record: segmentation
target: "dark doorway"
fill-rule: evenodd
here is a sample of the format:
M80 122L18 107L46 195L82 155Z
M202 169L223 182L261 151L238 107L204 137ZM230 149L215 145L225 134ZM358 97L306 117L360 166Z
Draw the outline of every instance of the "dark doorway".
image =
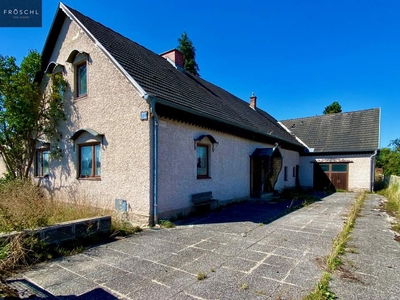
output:
M339 189L347 191L348 189L348 163L314 163L314 190L328 190Z
M257 148L250 157L250 193L251 197L261 198L263 194L268 193L272 193L277 180L279 174L282 168L282 156L278 148Z

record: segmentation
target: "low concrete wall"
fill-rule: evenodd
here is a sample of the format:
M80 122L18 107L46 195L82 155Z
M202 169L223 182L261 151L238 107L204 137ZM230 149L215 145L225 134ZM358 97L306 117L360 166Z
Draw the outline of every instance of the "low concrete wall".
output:
M395 183L400 184L400 178L399 176L391 175L385 175L384 178L385 184L390 185L395 184L397 184Z
M7 234L0 234L0 241L20 234L27 234L32 235L40 240L49 244L59 244L66 241L78 238L83 238L91 236L105 234L109 232L111 227L111 216L101 216L103 217L98 217L76 220L62 223L47 227L45 227L33 230L26 230L22 232L14 232Z

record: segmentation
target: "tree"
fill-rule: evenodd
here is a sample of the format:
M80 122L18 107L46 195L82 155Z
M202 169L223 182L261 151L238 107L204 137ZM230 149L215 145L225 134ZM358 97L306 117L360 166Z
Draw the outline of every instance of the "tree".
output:
M334 102L326 107L325 108L323 112L323 114L328 114L341 113L342 111L341 105L336 101L334 101Z
M50 152L52 159L61 157L61 149L57 146L61 136L58 131L58 127L61 121L65 120L63 94L67 85L61 75L53 75L44 78L44 85L34 80L41 68L41 55L36 51L29 51L28 55L23 59L19 67L14 57L0 55L0 151L10 177L24 180L29 178L29 172L35 157L36 145L40 140L50 144ZM42 88L48 83L48 89Z
M200 70L195 60L196 53L195 55L196 50L192 43L192 42L187 35L186 32L183 32L181 37L177 39L179 44L178 46L178 50L184 55L184 69L189 72L196 76L200 76L199 74L199 70Z
M379 155L377 156L376 165L378 167L383 168L384 174L387 175L395 175L400 176L400 139L398 138L399 139L392 140L388 146L389 147L383 148L381 149Z

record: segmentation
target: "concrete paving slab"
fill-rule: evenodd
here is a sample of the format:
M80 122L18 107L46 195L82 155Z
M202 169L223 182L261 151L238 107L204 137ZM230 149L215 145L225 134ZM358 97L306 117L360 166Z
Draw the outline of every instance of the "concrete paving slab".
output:
M106 293L120 299L264 299L300 299L314 288L323 271L318 264L318 259L328 254L332 240L341 229L349 205L355 201L356 194L338 193L329 196L320 201L285 215L285 211L290 202L276 203L241 203L195 218L180 221L177 227L172 229L150 229L115 242L94 247L78 255L42 264L29 271L20 274L21 277L65 297L73 297L90 293L87 289L101 289ZM197 280L198 272L205 272L208 277L203 280ZM76 286L80 279L84 283L80 289ZM393 264L391 260L385 262Z
M399 285L400 279L400 243L394 240L395 233L390 230L391 226L389 215L379 209L385 200L382 196L376 195L368 195L360 214L353 229L348 245L352 252L346 252L343 258L344 264L339 271L335 273L330 285L330 289L338 296L338 299L399 299L400 291Z

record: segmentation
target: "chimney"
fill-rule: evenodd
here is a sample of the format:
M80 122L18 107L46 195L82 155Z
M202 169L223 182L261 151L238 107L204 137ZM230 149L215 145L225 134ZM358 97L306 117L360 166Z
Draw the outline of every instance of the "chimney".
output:
M250 107L254 109L256 109L257 105L256 107L256 103L257 97L254 92L252 92L252 95L250 97Z
M179 69L183 70L184 64L184 57L182 53L178 50L177 49L173 49L160 54L160 56L166 59L178 69Z

